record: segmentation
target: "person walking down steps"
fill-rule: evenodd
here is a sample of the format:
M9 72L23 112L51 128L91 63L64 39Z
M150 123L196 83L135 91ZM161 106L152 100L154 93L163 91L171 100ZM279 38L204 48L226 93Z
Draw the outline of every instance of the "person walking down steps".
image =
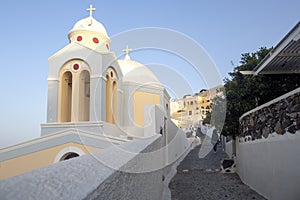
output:
M217 152L217 148L219 137L218 132L217 134L217 129L214 129L212 134L211 143L213 146L213 150L215 154Z

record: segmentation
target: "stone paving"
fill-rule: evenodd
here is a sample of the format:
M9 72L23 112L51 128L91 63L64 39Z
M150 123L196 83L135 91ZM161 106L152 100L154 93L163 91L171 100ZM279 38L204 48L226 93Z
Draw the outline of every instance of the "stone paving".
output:
M202 145L199 145L192 150L190 152L178 166L177 169L177 173L171 180L169 187L171 191L171 198L175 200L185 200L189 199L194 200L200 199L207 200L220 200L224 199L237 200L242 200L265 199L253 190L248 186L242 183L239 177L236 173L230 174L219 173L221 159L227 158L227 154L223 152L219 146L216 154L211 150L204 158L200 159L199 154Z

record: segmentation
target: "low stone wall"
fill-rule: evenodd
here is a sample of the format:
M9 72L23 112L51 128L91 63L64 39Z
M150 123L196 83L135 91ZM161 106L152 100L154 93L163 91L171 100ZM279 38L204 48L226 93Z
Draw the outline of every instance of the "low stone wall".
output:
M253 140L263 138L261 137L267 138L271 133L275 132L278 134L282 135L288 132L294 134L298 130L300 130L300 88L297 89L278 98L255 109L244 114L240 119L240 137L246 137L246 140Z
M164 177L167 173L163 167L164 159L163 152L153 153L155 150L160 149L163 141L161 135L157 134L145 139L136 139L117 146L114 146L91 154L78 157L49 166L35 170L31 172L7 179L0 182L0 196L2 200L9 199L161 199Z
M256 108L244 114L240 119L240 131L236 148L237 171L242 181L267 198L272 200L289 199L299 199L300 193L299 189L300 181L300 175L298 172L298 167L300 164L299 150L300 142L300 88L297 89Z

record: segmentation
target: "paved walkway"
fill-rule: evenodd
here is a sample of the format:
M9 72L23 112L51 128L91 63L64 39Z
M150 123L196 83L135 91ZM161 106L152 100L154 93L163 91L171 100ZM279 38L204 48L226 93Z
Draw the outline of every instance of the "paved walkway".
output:
M202 145L200 145L190 151L190 152L179 165L177 168L177 173L171 180L169 187L171 191L172 200L185 200L189 199L194 200L202 199L207 200L220 200L225 199L232 200L234 199L239 200L244 199L242 200L265 199L246 185L242 183L242 182L237 174L224 174L219 172L221 159L228 157L219 147L217 153L210 151L204 158L200 159L199 154Z

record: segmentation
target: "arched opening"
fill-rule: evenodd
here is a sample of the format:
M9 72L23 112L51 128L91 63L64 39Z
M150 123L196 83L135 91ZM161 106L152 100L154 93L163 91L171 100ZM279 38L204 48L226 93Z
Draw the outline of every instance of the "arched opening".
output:
M110 123L112 122L111 117L111 79L109 75L107 73L106 78L106 122Z
M118 81L116 73L113 68L109 68L107 71L106 76L106 122L116 124L117 122L118 112Z
M118 91L117 82L115 81L113 82L112 91L112 95L113 93L112 100L112 123L115 124L116 124L118 115L118 111L117 113L118 109L117 104L118 100L117 102L118 98Z
M60 82L61 86L60 109L60 122L70 122L71 120L72 99L72 73L68 71L62 75Z
M79 157L79 154L73 152L69 152L65 154L64 154L59 161L62 161L70 159L77 157Z
M68 146L64 148L59 151L54 160L54 164L55 163L68 159L76 157L87 154L80 148L73 146Z
M87 70L83 70L80 75L79 90L79 116L78 114L79 121L89 121L90 113L90 75L88 71Z

